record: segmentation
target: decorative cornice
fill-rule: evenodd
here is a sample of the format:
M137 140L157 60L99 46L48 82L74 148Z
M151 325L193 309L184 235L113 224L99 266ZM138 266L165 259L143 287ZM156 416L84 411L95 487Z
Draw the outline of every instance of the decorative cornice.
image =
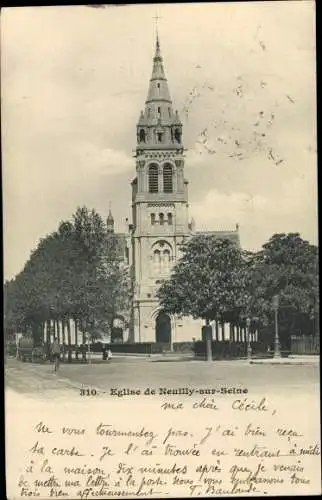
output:
M148 202L147 207L170 207L174 208L176 204L172 203L163 202L159 201L161 202L157 202L149 203Z
M170 159L173 161L177 161L184 162L183 158L175 160L178 156L177 151L173 150L174 151L163 151L157 150L159 151L154 151L144 152L142 155L141 151L137 156L137 160L143 159L148 161L149 160L158 159L162 160L163 159Z

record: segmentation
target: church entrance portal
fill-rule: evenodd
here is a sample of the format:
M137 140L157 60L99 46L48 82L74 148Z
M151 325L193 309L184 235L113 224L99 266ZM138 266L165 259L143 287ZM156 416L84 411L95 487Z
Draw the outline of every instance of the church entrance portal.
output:
M164 343L168 344L168 345L170 349L171 343L171 321L170 316L163 312L160 312L157 317L156 320L156 342Z

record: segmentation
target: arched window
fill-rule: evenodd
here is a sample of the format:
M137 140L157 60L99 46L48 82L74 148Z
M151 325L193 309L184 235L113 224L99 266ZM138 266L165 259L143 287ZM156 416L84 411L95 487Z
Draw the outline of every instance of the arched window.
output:
M145 142L146 138L146 134L144 130L145 129L140 129L139 138L140 142Z
M157 141L160 143L162 143L163 139L163 135L162 132L157 132Z
M168 213L168 225L172 225L173 223L173 218L172 213Z
M168 109L169 118L171 118L171 109L169 106Z
M172 249L170 245L167 241L162 240L153 244L152 250L150 256L151 254L152 267L151 271L156 279L161 280L160 283L155 284L159 284L163 282L162 278L166 278L169 274L171 269L172 255Z
M158 107L157 110L158 118L161 118L161 107Z
M150 218L151 216L151 225L154 225L155 223L155 214L153 213L152 212Z
M179 129L175 129L175 133L174 134L176 142L179 143L181 142L181 131Z
M162 260L161 259L162 265L162 271L167 274L170 268L170 251L167 249L163 251Z
M165 214L161 213L159 215L159 221L160 225L164 225L164 215Z
M154 251L153 258L154 270L156 274L159 274L161 269L161 256L160 249L159 251L158 249Z
M149 181L149 192L152 193L157 193L158 191L158 166L156 165L150 165L149 170L149 175L148 173Z
M172 193L173 191L173 183L172 166L168 164L163 167L163 189L165 193Z
M159 97L160 95L160 83L157 83L157 93Z

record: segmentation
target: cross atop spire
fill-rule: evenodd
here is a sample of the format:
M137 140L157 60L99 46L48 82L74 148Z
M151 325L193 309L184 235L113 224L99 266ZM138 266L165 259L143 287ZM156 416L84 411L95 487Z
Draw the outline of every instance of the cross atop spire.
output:
M159 16L158 16L157 12L156 15L152 18L155 19L156 31L158 34L158 20L163 18Z
M156 37L156 50L155 57L161 57L160 50L159 34L158 29L158 20L163 18L157 15L159 14L157 14L152 18L155 19Z

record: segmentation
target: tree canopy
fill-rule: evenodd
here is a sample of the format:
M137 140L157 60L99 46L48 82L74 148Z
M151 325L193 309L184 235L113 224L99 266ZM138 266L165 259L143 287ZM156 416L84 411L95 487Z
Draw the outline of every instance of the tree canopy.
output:
M248 306L248 315L257 316L264 327L269 327L273 322L272 300L276 294L279 298L279 314L280 332L282 336L286 337L290 334L303 334L316 333L317 327L318 301L319 288L318 279L318 251L317 247L302 239L298 233L274 234L260 251L254 254L250 260L249 280L250 300Z
M71 318L78 322L86 332L97 338L100 331L111 328L115 313L128 308L130 289L127 270L124 265L118 258L115 245L111 244L108 240L104 221L96 211L83 207L77 209L71 222L67 221L61 222L57 230L39 242L38 247L32 253L23 270L12 280L5 284L5 319L7 327L23 328L27 326L35 332L47 320L62 320Z
M158 295L162 308L167 312L181 315L185 315L203 319L207 321L218 319L222 321L232 321L238 318L243 309L247 297L246 280L247 275L246 271L247 267L243 252L232 242L226 239L220 239L213 235L200 235L193 238L182 248L183 255L175 267L169 280L165 281L159 290Z
M162 285L157 293L162 309L168 313L204 319L207 325L213 320L244 326L247 317L256 324L258 329L272 333L274 317L272 302L274 296L279 295L279 317L281 335L316 333L318 326L319 295L318 276L318 248L302 239L298 233L274 234L257 252L244 251L233 242L214 235L197 235L187 241L181 248L182 254L173 269L171 276ZM82 330L97 338L104 331L111 331L114 319L120 315L129 322L131 306L131 289L129 268L117 253L117 235L107 232L104 221L96 211L83 207L77 209L70 221L62 221L56 231L41 240L31 255L24 268L15 278L5 283L4 297L5 327L15 331L30 328L35 336L43 324L48 320L64 321L73 318Z
M287 234L274 234L259 252L248 252L241 249L235 244L212 235L197 235L182 247L182 257L177 263L169 280L165 281L158 291L158 296L164 310L169 313L205 319L207 323L212 320L225 321L244 325L246 318L256 322L259 327L271 326L273 319L272 300L274 295L278 295L280 300L280 320L289 334L313 332L316 324L318 293L318 252L317 247L302 239L297 232Z

